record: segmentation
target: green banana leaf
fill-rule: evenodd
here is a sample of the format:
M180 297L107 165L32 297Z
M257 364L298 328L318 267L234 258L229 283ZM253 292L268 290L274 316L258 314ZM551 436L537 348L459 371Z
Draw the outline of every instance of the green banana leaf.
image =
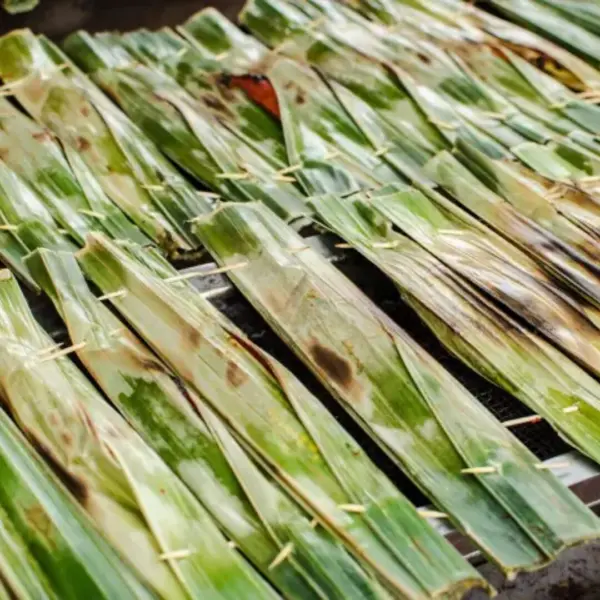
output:
M233 86L229 71L218 62L204 57L201 51L185 41L172 31L166 29L158 32L137 31L120 36L118 43L122 44L140 61L150 68L159 70L174 79L192 96L203 103L218 116L225 125L281 169L288 165L284 142L280 125L274 116L250 100L244 92ZM261 85L261 81L257 79L256 85Z
M582 0L541 0L542 3L563 14L562 16L576 23L596 35L600 35L600 7L594 2Z
M491 0L491 4L502 14L549 39L584 59L595 68L600 67L600 39L595 35L579 25L570 18L565 18L550 8L544 6L542 2L532 2L528 0Z
M423 22L431 22L431 18L463 28L467 33L484 34L492 37L494 42L510 48L532 64L539 65L548 73L570 87L580 91L589 88L600 88L600 72L587 62L564 48L533 32L498 17L469 3L458 0L389 0L385 3L380 0L355 0L351 3L360 11L369 16L395 26L402 20L407 7L417 7L423 16L419 20Z
M567 87L557 80L528 62L508 48L500 48L483 45L472 47L453 48L452 53L489 85L531 117L541 120L548 126L563 134L573 134L579 127L595 135L600 131L600 108L581 99Z
M11 277L0 282L0 334L4 340L0 354L0 383L4 400L15 420L69 486L75 497L105 535L132 564L141 578L164 598L186 598L202 596L217 598L273 598L277 597L228 545L208 515L184 485L106 402L69 358L53 351L54 343L35 321L18 286ZM184 551L184 556L171 555Z
M578 303L564 293L534 261L510 244L471 223L461 219L451 210L412 188L405 187L398 190L372 196L371 206L396 227L478 288L488 294L511 312L518 315L568 354L594 370L598 369L598 330L599 316L596 310L584 302ZM572 331L578 331L578 336L572 336Z
M281 365L227 325L225 318L213 318L214 309L200 295L194 304L102 236L93 235L78 258L86 275L105 293L126 289L126 294L112 300L116 308L138 332L177 373L200 394L242 445L263 468L350 550L394 594L412 598L461 595L469 587L486 585L468 564L424 521L407 501L373 465L362 451L319 402Z
M267 56L269 50L255 38L241 31L216 9L210 7L204 9L193 15L181 26L177 28L178 32L208 59L218 62L221 66L221 70L235 73L240 72L245 73Z
M456 200L490 226L498 231L533 257L554 277L595 306L600 308L600 283L598 267L595 261L588 259L545 229L544 230L528 217L517 211L509 204L486 187L453 156L447 152L441 152L425 166L429 176L451 193Z
M3 254L6 258L7 264L14 266L26 282L31 280L26 266L23 261L28 249L32 249L29 245L27 235L27 228L43 228L45 233L45 244L49 247L68 250L75 248L63 234L67 231L58 229L52 216L35 191L28 186L17 174L9 169L6 164L0 161L0 222L10 237L6 238Z
M529 176L529 173L508 162L494 160L459 140L455 153L470 170L478 176L492 191L501 196L519 212L545 229L575 250L593 261L600 259L600 246L597 239L586 231L586 227L581 228L574 224L583 209L588 208L588 221L594 222L600 215L600 206L595 205L593 201L583 204L575 203L575 214L571 216L569 210L574 203L568 201L574 199L570 187L566 186L560 197L556 199L556 208L547 196L552 189L549 182L540 189L539 181Z
M587 512L551 475L536 468L535 458L442 367L376 307L334 267L310 247L298 252L304 241L274 215L258 205L227 204L197 223L198 233L207 249L223 267L246 261L246 267L229 271L229 276L259 312L289 344L345 408L440 509L506 572L534 569L554 558L564 548L594 535L595 519L576 516ZM487 467L492 471L478 476L467 475L463 469ZM568 522L557 515L555 501L568 512L574 511ZM571 524L587 523L576 535Z
M37 285L31 276L24 262L25 258L30 251L18 235L13 231L0 231L0 263L7 267L18 276L21 281L29 288L38 291Z
M3 0L2 8L10 14L18 14L28 12L34 9L38 5L40 0Z
M597 444L600 420L600 385L566 356L489 301L475 286L442 263L428 251L402 234L395 233L367 199L358 197L342 200L333 196L324 196L313 201L316 213L327 225L385 273L397 286L404 300L410 305L448 350L487 379L512 394L550 422L561 435L585 454L600 462L600 448ZM386 206L394 206L394 197L385 198ZM571 420L569 411L577 405L575 420ZM586 340L582 338L577 343L587 349ZM574 327L569 333L574 337L578 334ZM600 331L597 332L596 345L600 340Z
M207 405L136 338L110 310L99 303L88 287L74 257L70 254L40 251L32 268L41 287L48 293L67 325L70 338L75 344L86 344L76 353L94 379L135 428L189 487L225 532L267 578L289 598L381 598L377 588L346 553L324 530L311 528L310 519L279 488L273 481L266 478L230 435ZM295 546L294 558L273 568L268 568L285 546L291 543ZM121 328L121 336L110 335ZM185 287L187 282L172 285Z
M27 182L38 194L57 223L66 230L77 243L84 245L86 234L93 230L100 230L117 239L122 238L144 244L150 241L125 216L119 208L108 199L78 153L65 146L64 151L50 132L27 117L6 100L0 98L0 154L4 162Z
M35 37L29 30L19 30L0 38L0 77L9 84L16 99L34 119L53 131L65 146L69 146L79 153L94 174L109 197L144 233L168 252L176 255L190 251L197 245L189 232L189 220L206 208L207 202L193 191L181 176L158 153L146 138L87 81L73 71L68 61L57 64L58 53L48 51L48 43Z
M35 454L33 449L4 412L0 410L0 471L2 475L0 490L0 546L2 550L0 569L7 598L50 598L76 600L85 597L104 599L121 598L135 600L150 600L157 597L146 589L132 573L129 568L96 531L85 515ZM4 282L11 280L11 274L6 270L2 274Z
M117 101L123 109L163 150L171 159L192 175L225 197L235 200L261 199L288 221L300 219L309 212L297 188L260 154L242 140L238 138L203 104L193 98L171 78L142 65L127 66L121 62L124 49L119 46L108 46L98 39L81 33L70 36L64 44L68 52L84 69L92 71L95 81Z

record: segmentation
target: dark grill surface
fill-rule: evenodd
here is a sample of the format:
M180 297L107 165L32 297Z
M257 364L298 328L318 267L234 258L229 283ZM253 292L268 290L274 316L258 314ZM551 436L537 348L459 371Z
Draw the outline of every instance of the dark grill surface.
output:
M93 31L118 28L122 30L144 27L156 28L166 25L176 25L204 6L196 0L147 0L143 2L139 0L42 0L41 6L29 15L12 17L0 12L0 34L18 27L30 27L38 33L44 33L58 39L78 28L85 28ZM355 252L349 251L336 257L337 266L448 369L501 421L527 415L531 412L524 405L481 378L449 354L422 324L414 312L401 300L397 291L388 279ZM363 446L379 466L386 471L408 497L417 504L426 504L425 498L399 471L383 453L362 431L276 335L239 292L230 289L211 300L258 344L288 366L322 401ZM548 424L540 423L516 427L513 431L542 461L563 453L569 448ZM57 341L65 341L67 336L60 319L48 299L30 294L29 300L38 319ZM227 285L227 279L221 275L193 280L202 291ZM241 6L240 1L214 0L209 4L215 6L234 19Z

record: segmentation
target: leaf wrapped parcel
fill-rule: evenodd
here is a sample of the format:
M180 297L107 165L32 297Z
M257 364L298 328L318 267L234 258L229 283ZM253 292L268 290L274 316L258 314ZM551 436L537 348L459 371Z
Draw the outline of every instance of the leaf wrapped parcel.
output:
M261 472L205 403L183 381L178 378L106 307L91 292L72 254L39 250L27 261L40 286L52 299L66 324L73 344L82 346L76 353L96 382L135 428L187 485L208 510L222 529L263 574L288 598L307 599L332 598L381 598L378 584L369 577L326 530L314 526L308 515L284 493L276 483ZM155 254L138 248L138 253L157 269L170 271ZM278 557L291 545L294 549L293 556L273 566ZM171 285L185 288L188 282L178 282ZM112 335L119 329L121 336Z
M169 365L208 403L242 445L263 468L352 552L394 594L412 598L460 595L469 587L486 585L468 564L426 523L326 410L290 372L240 334L225 319L214 317L215 309L202 296L194 303L101 235L93 235L78 257L85 273L105 294L123 290L127 292L111 299L116 308Z
M598 521L552 474L538 470L536 458L478 403L474 397L323 257L305 245L303 239L260 205L226 204L197 223L198 233L207 249L223 267L245 262L245 267L229 270L229 276L262 315L307 364L329 390L421 489L505 571L532 570L548 562L565 548L598 535ZM574 530L573 523L580 523L579 531Z
M275 594L227 543L210 517L187 488L99 394L78 368L56 346L34 319L14 278L6 277L0 281L0 384L4 401L20 427L64 480L82 506L109 540L120 550L144 581L165 599L185 599L194 597L229 598L276 598Z

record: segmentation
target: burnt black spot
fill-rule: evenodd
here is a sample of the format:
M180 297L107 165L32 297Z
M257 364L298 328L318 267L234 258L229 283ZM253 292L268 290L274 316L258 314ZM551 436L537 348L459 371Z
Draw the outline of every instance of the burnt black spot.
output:
M298 90L296 94L295 101L298 105L302 105L306 103L306 94L303 90L299 89Z
M67 471L61 463L56 458L50 450L42 442L29 432L25 431L29 439L36 450L48 464L67 488L75 497L80 504L85 507L88 501L89 493L87 486L80 480Z
M148 358L139 358L139 363L143 369L150 371L156 371L162 373L168 371L159 361Z
M202 99L205 105L209 108L224 113L228 112L226 106L221 99L215 96L211 95L204 95Z
M417 53L417 56L420 61L426 64L430 64L431 62L430 58L426 55L422 53Z
M353 378L351 365L348 360L340 356L334 351L316 342L311 345L309 350L312 357L319 367L335 382L345 388L350 388Z

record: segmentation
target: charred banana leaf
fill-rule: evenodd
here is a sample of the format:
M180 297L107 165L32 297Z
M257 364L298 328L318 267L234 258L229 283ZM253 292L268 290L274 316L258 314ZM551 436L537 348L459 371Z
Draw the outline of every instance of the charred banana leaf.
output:
M212 520L181 481L104 400L87 379L35 321L14 278L7 277L0 282L0 333L3 341L0 352L0 379L3 399L17 423L70 488L75 497L104 534L130 562L140 577L163 598L211 597L216 598L273 598L277 597L257 574L230 548Z
M536 458L499 423L458 382L329 263L271 213L257 205L225 205L198 223L198 233L208 251L224 266L245 263L245 267L229 270L230 277L255 307L315 373L329 390L422 490L506 572L534 569L552 559L566 547L597 535L598 521L551 473L538 470ZM575 521L582 527L576 532L572 526ZM560 515L556 510L557 503L562 506Z
M214 308L200 295L193 304L165 282L102 236L94 235L78 258L86 274L105 294L122 290L128 293L113 297L114 305L141 335L210 406L254 459L313 516L334 535L396 596L411 598L461 595L469 587L485 585L472 569L421 517L373 464L326 410L291 373L240 334L222 318L214 318Z
M260 471L210 409L184 382L179 379L91 293L73 255L40 250L29 262L39 284L49 294L67 326L71 340L82 348L76 353L94 379L135 428L189 487L225 532L263 574L288 598L382 598L377 585L326 531L312 523L309 517L271 480ZM162 271L169 271L156 255L138 247L134 254L146 256L146 261ZM276 564L277 557L293 546L293 556ZM186 281L171 284L185 289ZM112 335L119 329L122 335Z
M36 38L29 30L19 30L0 38L0 76L8 85L16 99L34 119L55 133L64 145L79 153L110 199L151 239L172 255L193 251L197 244L189 230L189 220L199 214L209 206L161 155L148 139L87 80L75 72L69 62L59 62L60 55L57 50L48 51L49 42Z

